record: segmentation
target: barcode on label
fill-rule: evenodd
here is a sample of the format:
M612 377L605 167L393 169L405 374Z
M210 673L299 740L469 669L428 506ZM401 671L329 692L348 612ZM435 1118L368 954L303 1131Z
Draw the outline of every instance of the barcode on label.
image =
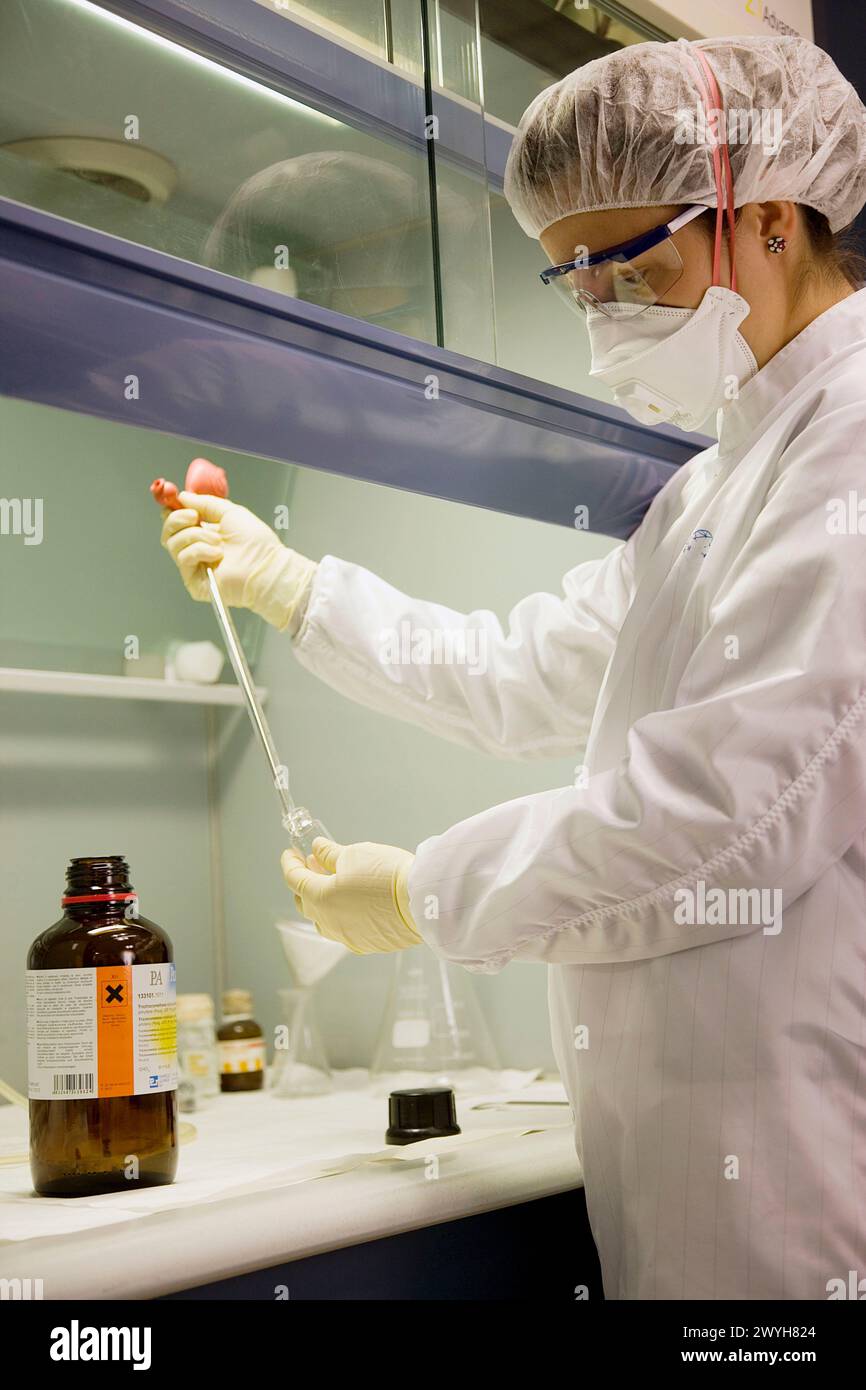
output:
M94 1073L68 1073L66 1074L53 1074L53 1095L67 1095L94 1090Z

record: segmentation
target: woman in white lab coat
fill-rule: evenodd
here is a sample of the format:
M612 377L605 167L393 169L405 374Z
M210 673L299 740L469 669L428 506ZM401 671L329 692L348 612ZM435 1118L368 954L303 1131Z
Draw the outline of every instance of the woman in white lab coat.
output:
M510 156L505 190L523 228L540 239L552 264L543 279L586 315L595 373L634 416L695 428L718 410L719 441L674 475L627 543L565 575L562 597L536 593L515 606L505 631L491 612L460 613L404 595L370 572L327 555L318 565L286 549L262 522L232 503L192 496L166 521L164 539L193 594L206 598L202 565L219 564L223 593L289 632L298 661L349 698L505 759L579 755L587 774L572 785L495 806L408 851L379 845L319 846L324 875L287 853L283 869L302 911L358 951L398 949L422 939L441 956L477 971L497 971L514 959L548 962L554 1048L573 1106L589 1214L609 1299L826 1299L866 1274L866 340L866 296L834 238L866 202L866 111L828 57L802 39L763 38L633 46L587 65L541 95L524 116ZM457 664L383 664L380 632L470 629L486 643L487 675Z

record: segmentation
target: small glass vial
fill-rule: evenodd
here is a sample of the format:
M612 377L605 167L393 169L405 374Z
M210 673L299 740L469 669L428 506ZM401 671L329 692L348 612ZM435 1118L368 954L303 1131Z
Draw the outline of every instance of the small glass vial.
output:
M180 994L177 999L178 1033L178 1059L181 1081L181 1109L197 1109L220 1093L220 1065L216 1038L213 1000L208 994ZM188 1098L185 1104L184 1093Z
M223 1092L260 1090L264 1085L266 1054L262 1029L252 1016L252 995L248 990L233 989L224 992L222 996L223 1021L217 1033L220 1063L220 1084Z
M320 836L330 840L333 838L325 826L304 807L293 807L290 813L283 818L283 825L290 837L293 847L300 851L306 861L313 852L313 841Z
M173 1182L178 1160L175 976L171 944L159 926L140 915L127 864L122 856L74 858L68 866L62 918L35 939L27 959L27 1024L31 1173L37 1194L62 1197L85 1196Z

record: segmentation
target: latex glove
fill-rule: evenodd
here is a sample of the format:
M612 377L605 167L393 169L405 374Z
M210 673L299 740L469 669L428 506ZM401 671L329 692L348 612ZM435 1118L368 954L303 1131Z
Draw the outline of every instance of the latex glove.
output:
M210 599L205 567L216 567L221 594L228 605L252 610L281 631L288 628L293 635L300 626L318 565L284 545L273 530L248 509L224 498L180 492L181 509L165 513L161 542L177 565L189 594L199 602Z
M400 848L367 842L344 846L321 837L313 841L314 857L325 870L324 874L308 867L298 850L288 849L282 854L281 863L286 882L293 891L298 910L313 922L322 936L341 942L357 954L395 951L419 944L422 940L414 925L409 907L407 882L414 855Z

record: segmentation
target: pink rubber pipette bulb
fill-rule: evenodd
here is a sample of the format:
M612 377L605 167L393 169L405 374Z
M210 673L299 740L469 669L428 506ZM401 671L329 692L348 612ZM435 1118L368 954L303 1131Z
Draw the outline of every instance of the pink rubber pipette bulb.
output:
M171 510L181 509L177 485L163 478L158 478L150 485L150 491L158 504Z
M194 493L227 498L229 494L227 477L224 470L207 459L199 457L191 462L187 471L185 482L185 490Z

